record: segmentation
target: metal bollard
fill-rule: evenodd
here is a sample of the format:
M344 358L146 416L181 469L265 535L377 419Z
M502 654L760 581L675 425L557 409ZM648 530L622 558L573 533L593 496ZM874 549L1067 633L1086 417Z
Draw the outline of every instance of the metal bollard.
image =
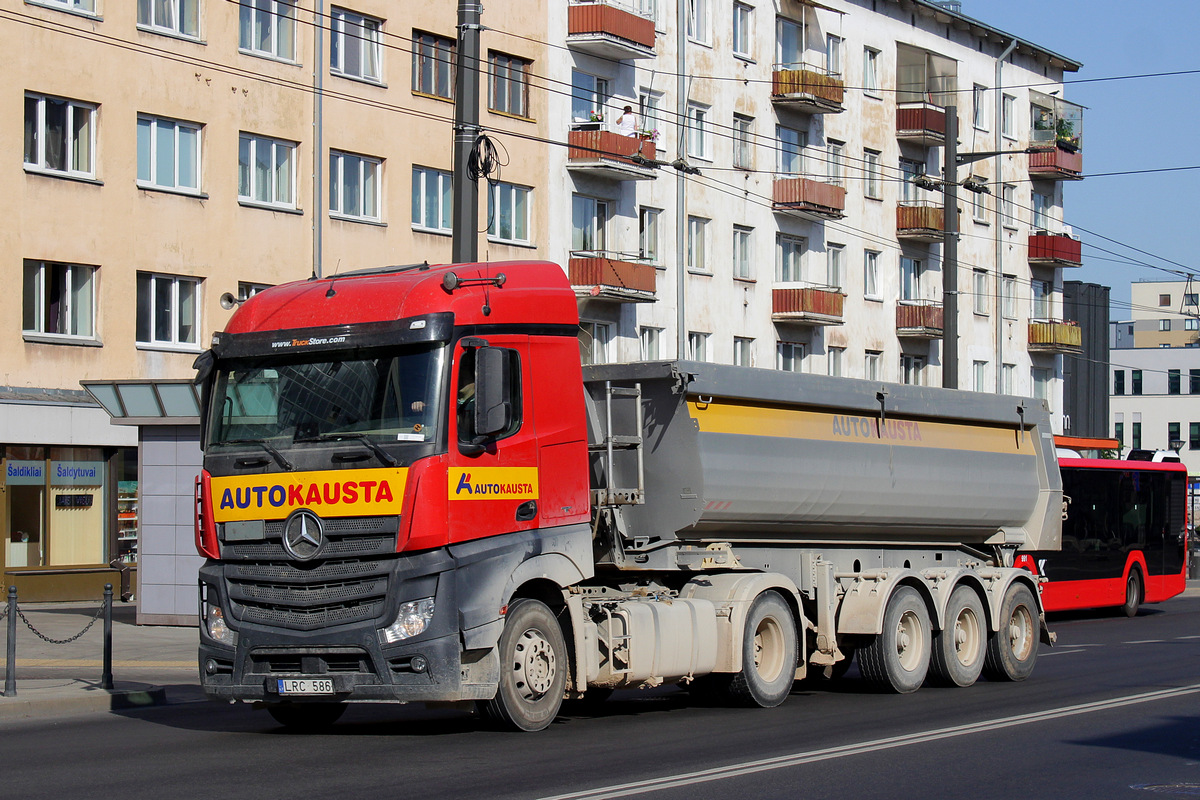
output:
M104 589L104 630L102 688L106 690L113 690L112 655L112 610L113 592L112 583L107 583Z
M6 669L5 684L3 696L8 697L15 697L17 693L15 676L16 648L17 591L16 586L10 586L8 590Z

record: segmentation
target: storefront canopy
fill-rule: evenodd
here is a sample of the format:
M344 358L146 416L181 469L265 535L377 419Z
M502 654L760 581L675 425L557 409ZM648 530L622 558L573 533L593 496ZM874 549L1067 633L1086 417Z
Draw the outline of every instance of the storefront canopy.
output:
M188 379L84 381L80 384L111 416L113 424L126 425L176 425L199 424L199 399L197 387Z

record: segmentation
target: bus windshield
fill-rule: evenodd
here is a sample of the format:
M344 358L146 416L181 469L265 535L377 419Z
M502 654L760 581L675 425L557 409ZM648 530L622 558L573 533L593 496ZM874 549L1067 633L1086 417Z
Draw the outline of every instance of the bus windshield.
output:
M300 441L352 438L378 444L433 441L438 435L438 411L441 400L445 344L424 344L386 350L369 356L356 351L353 358L337 358L323 353L324 360L297 361L274 358L240 360L219 368L213 387L208 446L255 444L282 447Z

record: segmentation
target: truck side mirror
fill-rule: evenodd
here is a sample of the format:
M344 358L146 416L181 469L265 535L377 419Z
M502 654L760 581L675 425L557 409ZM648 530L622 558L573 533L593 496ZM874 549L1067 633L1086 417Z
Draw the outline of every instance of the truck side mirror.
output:
M481 437L493 436L506 430L511 424L513 416L511 385L512 378L508 353L504 348L484 347L476 350L475 379L475 404L474 413L475 433Z

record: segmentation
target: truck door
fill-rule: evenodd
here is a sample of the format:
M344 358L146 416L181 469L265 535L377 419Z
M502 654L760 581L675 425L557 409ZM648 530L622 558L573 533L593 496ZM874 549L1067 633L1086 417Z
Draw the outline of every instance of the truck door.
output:
M532 406L528 337L519 334L464 338L455 346L451 401L448 473L449 539L452 544L539 526L539 491L538 454ZM485 380L477 370L485 360L493 369L485 378L492 382L487 393L502 398L507 406L492 419L498 430L478 432L476 406L486 398L476 394L476 380ZM496 380L504 380L498 396Z

